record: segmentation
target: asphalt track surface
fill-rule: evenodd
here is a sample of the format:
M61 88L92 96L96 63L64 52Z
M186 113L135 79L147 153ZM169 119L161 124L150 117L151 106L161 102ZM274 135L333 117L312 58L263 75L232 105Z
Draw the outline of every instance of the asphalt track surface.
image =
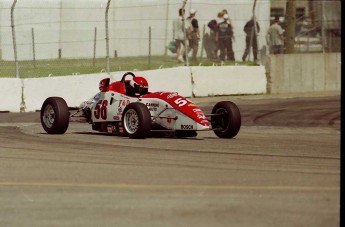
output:
M324 94L295 97L265 95L204 98L193 99L207 114L218 100L231 100L239 106L242 116L242 128L235 139L218 139L212 131L199 133L196 138L183 139L165 138L149 138L142 140L136 140L93 132L89 124L72 122L66 134L62 135L49 135L44 132L39 122L39 113L0 113L0 226L190 226L258 226L262 227L307 226L331 227L340 225L340 94Z

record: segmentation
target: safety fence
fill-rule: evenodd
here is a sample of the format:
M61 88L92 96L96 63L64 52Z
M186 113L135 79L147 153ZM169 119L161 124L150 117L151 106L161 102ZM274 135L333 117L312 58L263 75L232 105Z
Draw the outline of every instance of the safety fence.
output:
M236 61L226 62L222 65L230 65L247 64L242 62L242 56L246 45L245 41L246 35L243 30L244 25L254 15L260 26L260 31L257 37L261 55L266 54L266 34L272 18L272 12L271 1L267 0L190 0L186 1L176 0L73 0L47 0L25 1L8 0L0 2L0 77L15 77L19 78L73 75L126 70L142 70L181 66L185 64L177 62L176 55L167 48L173 39L173 21L178 18L178 10L182 7L182 3L186 2L186 17L192 8L197 10L196 16L198 20L201 34L196 62L190 62L191 65L221 65L220 59L210 59L207 46L209 42L210 30L207 25L210 20L216 19L218 12L227 9L234 30L233 49ZM340 19L336 17L337 13L325 13L335 10L334 6L330 6L330 1L316 1L313 7L308 3L304 14L296 19L296 41L295 50L301 52L318 52L339 50L340 42ZM253 61L253 56L249 56L248 60ZM282 27L284 22L282 17Z

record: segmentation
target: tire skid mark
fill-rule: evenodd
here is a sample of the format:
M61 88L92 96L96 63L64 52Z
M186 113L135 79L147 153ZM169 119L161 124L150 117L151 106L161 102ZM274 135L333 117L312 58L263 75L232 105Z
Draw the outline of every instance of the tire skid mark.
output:
M254 123L259 123L257 122L264 118L269 117L267 116L273 115L277 113L283 112L286 110L284 109L278 109L280 110L271 111L256 117L253 119Z

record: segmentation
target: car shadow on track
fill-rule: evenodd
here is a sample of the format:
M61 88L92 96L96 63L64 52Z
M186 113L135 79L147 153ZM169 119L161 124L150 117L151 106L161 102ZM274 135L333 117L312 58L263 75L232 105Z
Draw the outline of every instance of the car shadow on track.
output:
M147 137L148 138L164 138L171 139L194 140L204 140L204 138L192 137L177 137L172 134L172 133L160 135L158 134L153 134ZM103 132L72 132L72 134L88 135L103 136L114 136L118 137L129 138L128 136L121 134L115 134Z

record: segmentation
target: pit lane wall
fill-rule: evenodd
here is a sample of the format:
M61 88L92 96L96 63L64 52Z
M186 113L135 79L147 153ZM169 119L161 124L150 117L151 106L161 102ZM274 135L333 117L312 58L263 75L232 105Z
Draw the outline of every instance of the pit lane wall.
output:
M265 70L263 66L232 66L216 67L211 66L209 67L182 67L134 72L134 74L144 76L148 81L150 91L168 91L177 92L181 95L187 97L200 97L222 95L249 94L262 94L266 92L266 81ZM83 102L94 96L98 91L98 84L101 79L108 77L106 73L71 76L41 78L19 79L0 79L0 111L18 112L23 111L28 112L40 110L42 104L47 97L54 96L58 96L64 98L70 107L77 107ZM110 74L111 81L115 81L120 80L125 72L114 72Z
M273 55L264 56L263 61L266 66L267 84L267 93L275 94L294 93L328 91L340 91L341 87L341 53L315 53L311 54L295 54Z

